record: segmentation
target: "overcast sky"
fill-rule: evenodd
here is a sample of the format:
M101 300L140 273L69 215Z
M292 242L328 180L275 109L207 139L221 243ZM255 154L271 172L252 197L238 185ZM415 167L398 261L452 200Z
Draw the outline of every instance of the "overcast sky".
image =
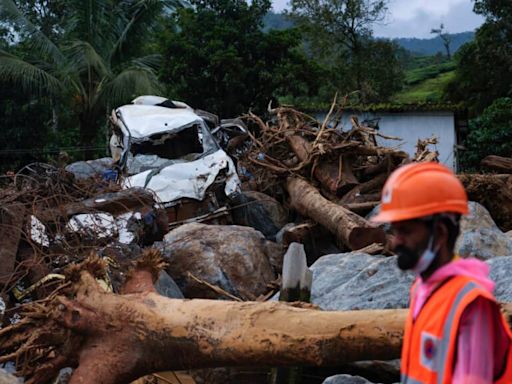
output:
M444 22L446 30L451 33L470 31L480 26L483 21L482 17L473 13L473 1L469 0L389 0L389 12L385 25L377 25L375 28L375 36L392 38L395 37L412 37L425 38L432 37L430 30ZM288 0L273 0L274 8L275 11L280 11L287 7Z

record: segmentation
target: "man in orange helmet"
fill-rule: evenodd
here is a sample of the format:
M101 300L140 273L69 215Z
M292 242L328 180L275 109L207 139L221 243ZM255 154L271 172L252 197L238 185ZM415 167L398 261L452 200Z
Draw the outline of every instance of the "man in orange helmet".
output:
M494 284L489 278L489 267L484 262L474 259L463 259L454 255L454 246L459 233L460 216L468 213L468 203L465 191L461 183L449 169L437 163L413 163L400 168L391 174L383 188L380 212L372 221L390 223L393 236L392 247L397 256L398 266L403 270L412 270L417 276L410 292L410 308L406 322L401 363L401 381L408 384L431 383L483 384L492 383L512 383L512 336L493 295Z

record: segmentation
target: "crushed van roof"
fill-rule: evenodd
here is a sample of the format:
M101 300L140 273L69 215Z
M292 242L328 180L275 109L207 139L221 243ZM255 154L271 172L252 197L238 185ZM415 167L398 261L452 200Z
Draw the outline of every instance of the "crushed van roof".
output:
M116 113L123 123L129 132L131 137L135 139L143 139L155 134L174 131L190 125L196 122L202 124L204 123L202 118L190 110L183 108L168 108L159 106L147 105L127 105L117 108Z

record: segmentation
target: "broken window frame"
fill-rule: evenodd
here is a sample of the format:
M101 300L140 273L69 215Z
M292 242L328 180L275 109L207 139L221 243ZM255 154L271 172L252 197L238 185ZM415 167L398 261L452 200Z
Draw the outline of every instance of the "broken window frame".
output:
M118 164L122 168L126 165L130 152L133 156L137 155L132 152L132 146L134 143L139 144L153 141L152 137L156 135L174 134L178 134L184 130L197 126L198 139L203 148L203 152L193 159L185 161L194 161L202 158L217 151L221 148L214 138L206 123L201 117L191 122L180 127L168 131L156 132L149 136L138 139L132 137L129 126L123 116L120 110L117 109L112 112L111 123L113 126L113 135L118 135L118 142L122 143L122 152ZM183 159L183 156L177 159L161 157L164 159L175 160Z

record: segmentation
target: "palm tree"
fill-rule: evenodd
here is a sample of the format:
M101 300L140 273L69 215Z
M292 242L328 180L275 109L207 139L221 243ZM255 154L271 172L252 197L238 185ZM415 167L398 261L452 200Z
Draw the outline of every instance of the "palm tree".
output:
M57 100L69 107L79 128L81 147L93 148L100 132L101 122L110 108L126 102L137 94L158 94L162 92L156 73L160 57L148 49L148 42L158 27L158 21L166 10L172 10L181 5L180 0L63 0L65 17L59 28L59 33L50 38L17 7L13 0L0 0L0 23L15 28L16 34L28 47L21 50L24 54L19 55L0 49L0 81L21 86L25 90L50 100L55 104ZM94 152L88 149L84 155L89 158Z

